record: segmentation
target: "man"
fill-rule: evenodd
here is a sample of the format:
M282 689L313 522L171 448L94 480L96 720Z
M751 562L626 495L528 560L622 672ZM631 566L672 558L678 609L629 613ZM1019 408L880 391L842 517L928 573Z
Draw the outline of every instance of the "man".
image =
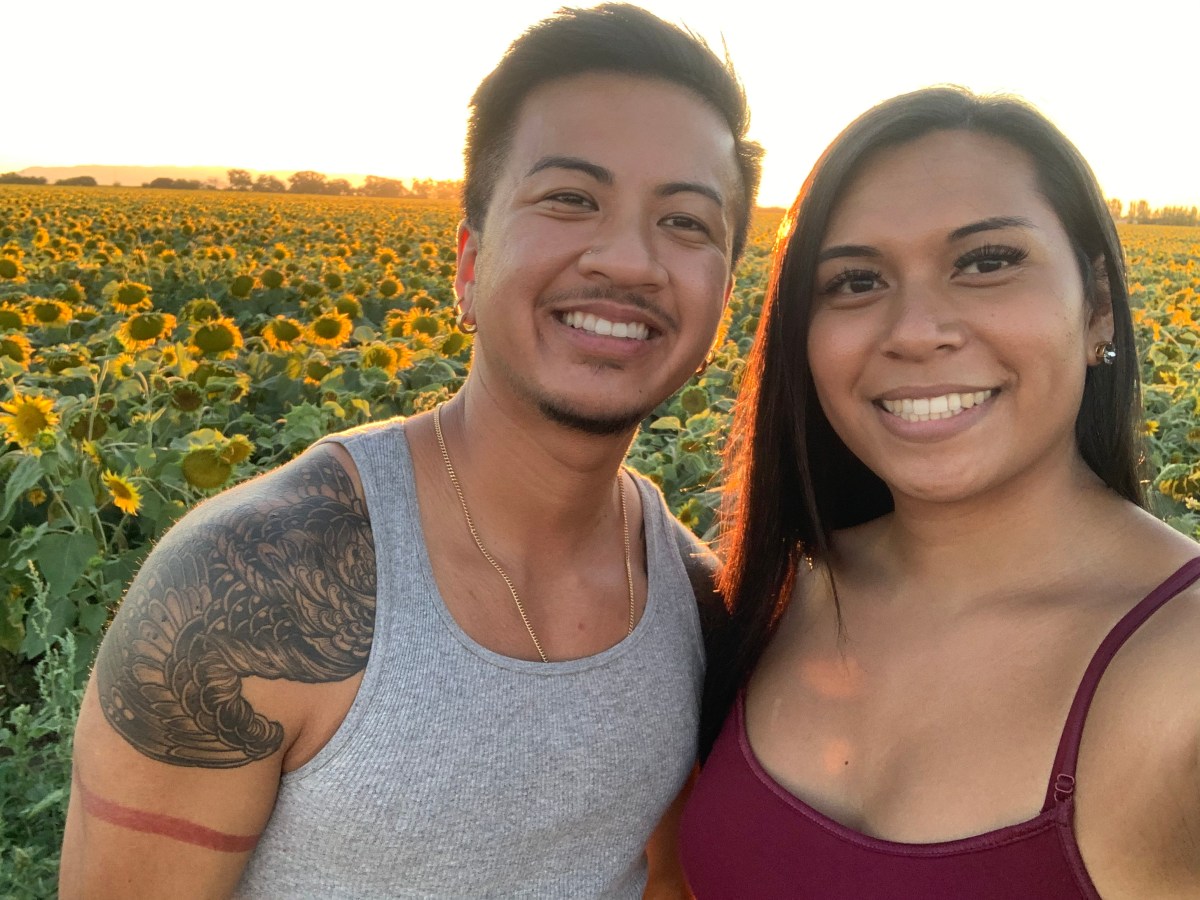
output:
M471 373L457 397L435 413L360 429L319 443L292 463L202 504L160 542L135 580L101 649L78 727L73 791L64 845L63 897L640 896L648 876L644 846L692 768L703 661L697 616L672 521L654 490L619 467L639 422L699 366L714 339L757 185L760 150L745 140L745 103L731 71L695 38L631 6L563 11L520 37L473 97L456 287L464 330L478 330Z

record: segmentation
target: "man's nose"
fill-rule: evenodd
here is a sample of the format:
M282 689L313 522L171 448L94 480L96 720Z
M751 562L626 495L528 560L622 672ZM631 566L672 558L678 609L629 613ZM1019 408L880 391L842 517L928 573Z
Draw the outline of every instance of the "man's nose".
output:
M645 226L629 221L611 221L597 231L589 245L580 255L578 264L581 273L593 279L601 279L618 287L643 289L662 287L668 279L667 271L659 256L653 231Z

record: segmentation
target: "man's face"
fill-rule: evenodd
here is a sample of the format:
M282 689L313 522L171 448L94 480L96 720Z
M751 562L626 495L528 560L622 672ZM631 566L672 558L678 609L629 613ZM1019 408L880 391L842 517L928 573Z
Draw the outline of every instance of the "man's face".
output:
M691 91L664 81L606 73L592 73L548 83L531 93L523 105L481 231L460 230L457 288L465 315L479 325L472 373L497 401L531 405L553 420L598 433L627 431L686 380L707 354L731 286L731 248L739 187L732 135L720 115Z

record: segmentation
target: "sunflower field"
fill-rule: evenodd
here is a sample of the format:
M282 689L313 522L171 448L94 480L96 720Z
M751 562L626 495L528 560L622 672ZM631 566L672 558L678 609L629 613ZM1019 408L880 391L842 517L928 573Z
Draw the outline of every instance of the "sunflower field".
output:
M192 505L227 486L285 462L326 433L374 420L428 410L455 392L470 365L471 339L453 326L456 205L429 201L91 188L0 186L0 822L0 896L49 896L65 797L70 726L83 678L110 614L151 544ZM1200 349L1194 316L1200 306L1200 229L1126 225L1123 234L1142 349L1149 476L1158 513L1185 533L1200 537ZM660 484L677 516L701 535L713 531L719 453L763 297L771 246L782 212L765 210L756 219L712 364L654 412L632 447L629 463Z

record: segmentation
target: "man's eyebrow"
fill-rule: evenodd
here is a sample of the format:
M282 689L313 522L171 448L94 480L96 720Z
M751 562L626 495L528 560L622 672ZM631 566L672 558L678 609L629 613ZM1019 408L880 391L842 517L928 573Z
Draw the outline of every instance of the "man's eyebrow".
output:
M608 185L613 183L613 174L610 170L581 158L565 156L546 156L537 161L526 174L527 178L548 168L557 168L578 171L591 177L601 184Z
M685 192L697 193L711 200L720 208L724 209L724 201L720 192L714 188L706 184L698 182L671 182L656 188L656 194L661 197L666 197Z
M866 245L847 245L833 245L820 251L817 259L818 263L837 258L846 257L859 257L876 258L882 255L880 251L873 247Z
M1012 227L1034 228L1034 224L1028 219L1018 216L998 216L985 219L959 227L949 234L947 242L952 243L963 238L980 232Z

